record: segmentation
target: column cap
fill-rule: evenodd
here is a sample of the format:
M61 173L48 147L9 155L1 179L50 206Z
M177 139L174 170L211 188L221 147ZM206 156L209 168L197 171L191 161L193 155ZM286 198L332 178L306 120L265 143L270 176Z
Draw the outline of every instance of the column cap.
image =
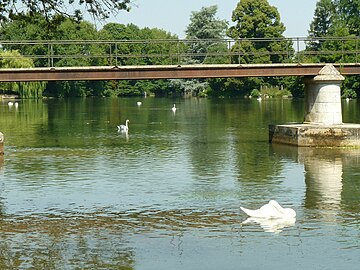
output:
M315 76L313 80L318 81L342 81L345 79L335 67L331 64L326 64L319 72L317 76Z

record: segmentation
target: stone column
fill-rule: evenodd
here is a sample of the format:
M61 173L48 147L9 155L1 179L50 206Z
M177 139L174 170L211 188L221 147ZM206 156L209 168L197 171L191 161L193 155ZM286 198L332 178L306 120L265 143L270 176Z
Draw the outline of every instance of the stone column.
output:
M340 85L344 78L332 64L326 64L320 71L318 75L311 80L306 82L305 93L305 118L304 123L327 125L333 125L342 124L341 92Z
M3 155L4 153L4 137L3 133L0 132L0 155Z

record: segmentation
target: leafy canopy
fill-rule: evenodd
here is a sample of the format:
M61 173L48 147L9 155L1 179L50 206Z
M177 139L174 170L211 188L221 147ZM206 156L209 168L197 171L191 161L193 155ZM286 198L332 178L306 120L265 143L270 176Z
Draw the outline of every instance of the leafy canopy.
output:
M235 22L235 25L229 28L228 35L233 38L272 38L281 37L286 28L280 20L280 16L275 6L270 6L267 0L241 0L232 14L232 21Z
M215 5L207 7L202 7L200 11L193 11L190 17L190 22L186 29L186 38L194 41L189 43L188 54L196 54L199 56L194 56L186 62L197 63L204 63L204 61L209 62L209 60L214 60L207 57L208 52L214 54L223 52L224 54L227 50L227 46L226 43L217 41L214 40L224 39L228 25L228 22L225 20L221 20L216 17L218 7Z
M108 18L111 14L121 10L130 10L131 0L2 0L0 3L0 21L6 21L22 14L35 13L39 13L48 18L49 18L56 14L81 19L86 12L95 18L104 19Z

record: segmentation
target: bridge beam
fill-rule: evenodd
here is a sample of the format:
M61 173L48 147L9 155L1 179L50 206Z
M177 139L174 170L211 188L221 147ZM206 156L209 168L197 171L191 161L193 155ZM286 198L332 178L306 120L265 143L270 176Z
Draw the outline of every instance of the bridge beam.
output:
M24 68L0 69L0 82L38 81L66 81L89 80L140 80L149 79L204 78L252 77L287 76L316 76L324 65L322 64L248 64L244 65L234 64L211 64L207 65L187 65L133 66L110 66L88 67L62 67L40 68ZM360 74L360 64L352 64L336 65L336 67L344 75Z

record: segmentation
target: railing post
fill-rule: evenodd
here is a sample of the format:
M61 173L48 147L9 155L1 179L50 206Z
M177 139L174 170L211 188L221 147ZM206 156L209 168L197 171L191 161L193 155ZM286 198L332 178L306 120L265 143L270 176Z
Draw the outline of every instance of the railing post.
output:
M180 47L179 49L180 45L180 40L178 40L177 43L177 59L178 57L177 61L178 63L176 64L180 65L181 64L180 55Z
M240 65L241 63L241 40L239 39L238 54L238 61Z
M229 39L228 44L228 51L229 59L229 63L232 63L231 52L231 42Z
M288 41L291 41L289 39L285 39L287 51L287 62L289 62L290 58L289 45L292 44Z
M296 55L297 53L297 61L299 65L300 62L300 52L299 47L300 49L299 42L299 37L297 37L296 41L297 39L297 50Z
M48 65L49 67L53 67L54 65L54 61L53 57L54 59L53 47L53 43L50 41L49 40L48 47Z
M344 63L345 58L344 57L344 41L345 40L341 39L341 48L342 52L341 63Z
M355 61L356 65L358 62L357 58L358 60L358 45L359 37L356 37L356 46Z
M112 65L112 54L111 43L107 45L109 45L109 65Z
M50 56L50 44L48 44L48 67L51 67Z

